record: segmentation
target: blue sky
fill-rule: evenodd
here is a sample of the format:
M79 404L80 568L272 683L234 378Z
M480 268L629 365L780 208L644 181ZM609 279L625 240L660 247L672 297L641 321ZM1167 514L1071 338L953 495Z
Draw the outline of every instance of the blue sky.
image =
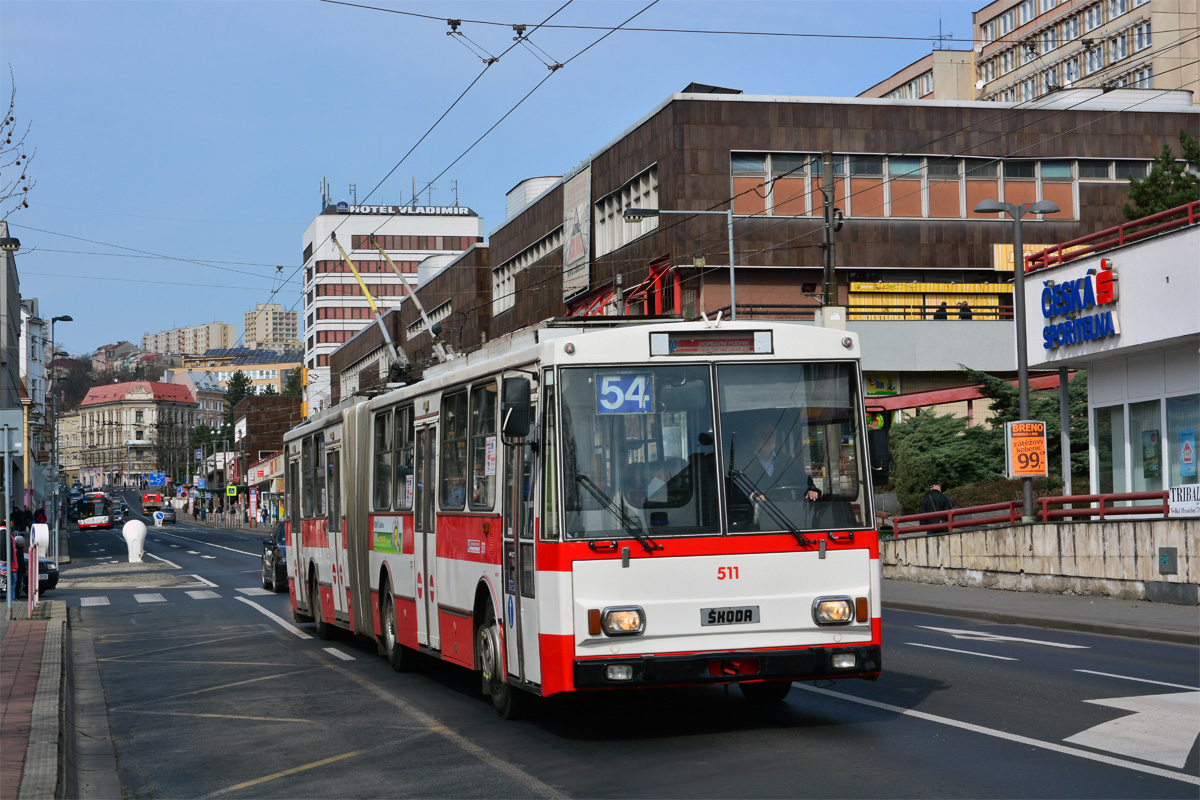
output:
M300 265L303 231L320 206L320 178L328 178L335 199L350 199L349 184L356 184L360 202L483 69L482 59L447 33L446 17L537 24L566 2L372 2L366 4L438 16L439 21L317 2L5 2L0 5L0 85L7 100L10 64L17 84L17 120L33 123L30 207L8 217L24 248L18 257L22 296L40 298L43 317L71 314L75 321L57 326L58 346L77 354L122 338L139 344L144 333L219 320L242 328L243 314L261 301L299 308L299 274L272 298L272 293ZM693 81L742 89L749 94L853 96L931 50L932 42L761 37L618 31L559 71L433 186L432 203L451 203L451 180L457 181L459 202L484 216L489 231L504 219L505 193L525 177L563 174L663 100ZM707 2L661 0L631 24L639 27L929 37L943 29L967 40L976 2ZM492 65L459 105L368 201L397 204L410 200L414 176L423 187L549 73L531 52L520 46ZM614 27L650 2L573 0L551 22ZM565 61L602 35L602 31L543 29L530 38L556 61ZM466 22L460 30L494 56L513 44L512 28ZM150 254L181 260L135 257Z

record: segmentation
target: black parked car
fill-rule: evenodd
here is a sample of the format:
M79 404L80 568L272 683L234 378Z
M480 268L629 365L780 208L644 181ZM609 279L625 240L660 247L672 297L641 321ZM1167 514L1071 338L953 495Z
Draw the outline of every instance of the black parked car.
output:
M279 522L273 537L263 540L262 561L262 585L264 589L270 589L276 592L282 592L288 590L285 533L285 522Z
M39 557L38 592L43 593L55 588L59 579L59 571L56 564L51 558ZM3 547L0 545L0 596L3 596L7 589L8 569L7 560L3 553Z

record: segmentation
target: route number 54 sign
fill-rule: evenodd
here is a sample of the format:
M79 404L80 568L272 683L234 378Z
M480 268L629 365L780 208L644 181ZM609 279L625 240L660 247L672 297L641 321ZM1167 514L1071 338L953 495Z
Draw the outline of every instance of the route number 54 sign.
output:
M1006 473L1009 478L1041 477L1048 476L1045 422L1025 419L1005 424L1005 441Z

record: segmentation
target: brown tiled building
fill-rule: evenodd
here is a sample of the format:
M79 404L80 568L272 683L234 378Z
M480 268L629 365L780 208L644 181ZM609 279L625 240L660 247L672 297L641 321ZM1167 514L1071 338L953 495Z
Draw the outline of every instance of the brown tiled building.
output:
M283 449L283 435L301 422L301 397L294 396L249 395L233 408L234 430L234 448L237 454L236 480L242 484L250 465L260 461Z
M1029 108L1000 103L739 95L737 91L695 86L671 96L557 182L535 179L542 190L491 232L487 249L475 247L417 292L433 316L445 314L443 339L464 349L552 316L609 314L697 316L731 312L727 210L732 202L737 315L810 319L821 303L823 276L822 154L831 153L833 203L845 218L835 237L833 304L847 307L847 325L928 319L912 327L911 350L925 352L947 341L933 312L942 304L969 304L976 331L987 343L960 337L970 353L947 355L947 374L981 349L1012 356L1012 223L1005 217L972 211L984 198L1020 203L1052 199L1062 212L1024 220L1025 247L1030 250L1120 224L1130 174L1145 174L1150 159L1183 130L1200 133L1200 113L1186 93L1136 91L1064 95L1062 103ZM395 339L413 362L429 356L428 340L407 300L390 326ZM367 327L330 359L334 375L378 358L379 330ZM902 375L906 369L935 370L903 358L869 366L863 368ZM631 207L676 212L627 223L622 213ZM344 385L340 398L367 384ZM700 217L676 213L696 210L714 212ZM1011 361L989 367L1003 373Z

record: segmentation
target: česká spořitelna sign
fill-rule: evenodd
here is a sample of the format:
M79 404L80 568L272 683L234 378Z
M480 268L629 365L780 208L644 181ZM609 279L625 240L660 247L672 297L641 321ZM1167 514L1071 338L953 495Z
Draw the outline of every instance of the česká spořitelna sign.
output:
M1101 270L1089 272L1081 278L1059 282L1046 280L1041 297L1041 309L1046 322L1043 328L1043 347L1047 350L1118 335L1120 330L1115 311L1117 281L1108 259L1101 259ZM1056 322L1057 317L1066 317L1064 321ZM1086 313L1094 309L1100 309L1095 313Z

